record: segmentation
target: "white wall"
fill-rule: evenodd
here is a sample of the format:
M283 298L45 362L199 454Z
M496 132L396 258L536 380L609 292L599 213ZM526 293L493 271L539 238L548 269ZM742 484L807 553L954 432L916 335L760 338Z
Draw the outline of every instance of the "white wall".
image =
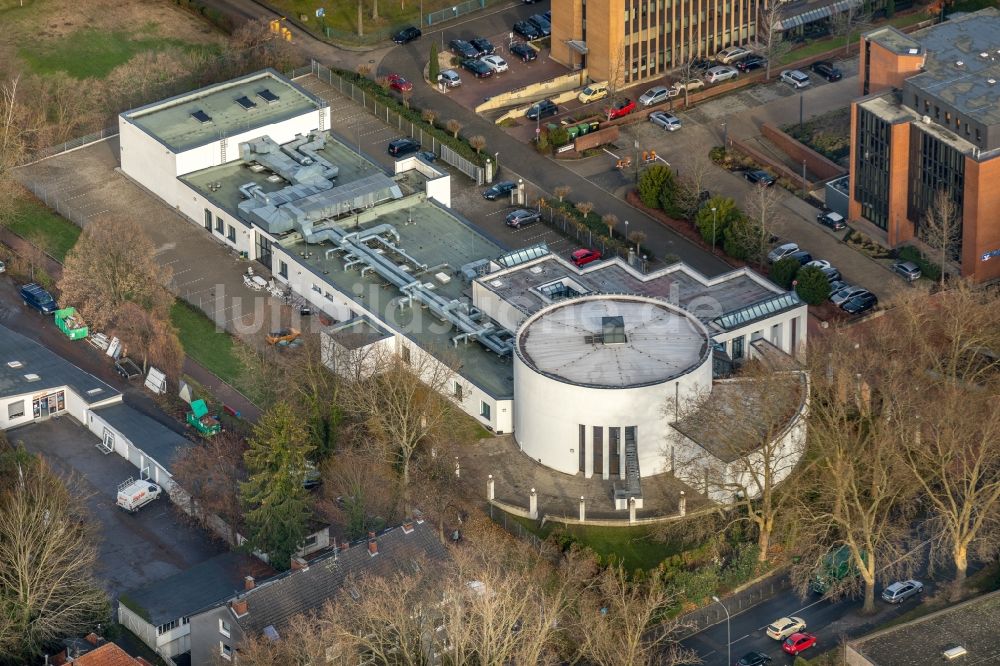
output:
M255 246L254 229L247 227L244 223L210 201L193 187L182 181L177 181L178 185L177 189L178 195L176 204L181 213L185 216L205 234L212 236L215 240L239 251L247 252L250 258L255 258ZM211 210L212 216L212 231L207 230L204 225L205 209ZM224 229L221 234L216 231L216 218L221 218L224 223ZM228 230L230 226L234 228L236 240L231 242L228 237Z
M172 208L177 204L177 187L178 183L175 156L168 148L123 117L119 115L119 129L120 159L122 170L125 174L162 199Z
M33 420L33 407L31 395L23 395L15 397L0 400L0 430L4 430L28 423ZM8 418L9 410L9 406L18 403L23 403L23 416L12 419Z
M14 397L0 399L0 431L34 422L33 403L35 395L40 397L57 393L63 390L65 410L59 415L68 414L82 423L86 423L89 406L72 390L66 386L62 386ZM24 415L14 419L8 419L8 405L22 401L24 405ZM95 404L106 405L120 403L122 399L119 394L115 393L110 395L107 399Z
M174 483L168 471L154 459L148 456L141 448L141 444L133 442L103 419L98 412L91 411L83 421L87 426L89 430L103 441L106 428L114 434L114 452L133 463L137 468L136 478L139 478L139 473L143 467L149 466L149 478L169 493Z
M425 185L425 193L427 198L436 200L447 208L451 208L451 182L450 175L445 171L440 170L415 155L411 155L394 161L394 173L398 175L410 170L416 170L428 179Z
M190 650L190 625L181 623L182 618L177 618L178 625L165 633L157 635L156 628L124 605L119 602L118 607L118 622L129 629L149 647L155 650L160 654L172 657Z
M737 330L725 332L714 332L712 338L717 342L725 345L726 352L732 356L734 340L743 337L743 352L742 361L751 358L752 350L750 344L753 334L758 331L762 333L763 339L774 344L787 354L795 356L802 360L805 352L807 339L807 306L804 304L799 307L759 321L755 321ZM795 325L797 341L795 350L792 344L792 320L797 320ZM774 326L778 326L778 335L777 342L773 339Z
M488 316L497 322L499 326L511 331L516 331L528 316L503 299L497 294L482 284L483 281L488 281L493 278L486 276L480 280L474 280L472 284L472 291L473 305L484 312Z

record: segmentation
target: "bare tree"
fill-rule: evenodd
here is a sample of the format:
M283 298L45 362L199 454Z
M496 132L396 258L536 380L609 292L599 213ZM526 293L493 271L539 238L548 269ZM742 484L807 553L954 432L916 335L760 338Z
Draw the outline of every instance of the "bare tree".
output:
M850 3L847 9L841 12L835 13L830 17L830 26L832 35L836 37L843 37L845 41L845 55L849 54L852 36L867 31L873 24L872 12L867 4Z
M426 108L421 111L421 116L423 120L432 126L434 126L436 118L438 117L438 112L435 110Z
M641 231L634 231L629 234L629 239L635 246L635 250L637 255L641 255L641 244L645 241L646 237L645 233Z
M237 544L236 535L243 523L243 514L240 498L240 484L247 476L244 460L247 444L239 434L227 430L211 438L202 440L191 447L184 449L174 464L173 472L179 483L190 495L193 504L191 513L202 522L207 522L212 514L219 516L231 528L230 543Z
M744 200L744 211L746 218L753 223L748 228L753 232L753 236L742 240L742 245L748 249L748 260L762 265L766 259L777 224L777 216L781 206L781 194L779 190L773 187L753 187L748 191Z
M487 143L485 138L481 135L475 135L469 138L469 143L471 147L475 149L478 155L484 147L485 149Z
M772 2L758 5L757 28L754 40L750 46L766 59L765 70L765 80L769 80L773 64L779 60L791 50L791 43L785 39L781 26L782 10L782 2Z
M780 486L803 457L805 446L805 411L807 402L808 384L806 375L798 371L778 371L759 361L745 365L738 379L717 382L710 394L689 406L684 406L676 427L683 433L697 433L697 439L715 442L716 449L713 456L697 449L672 463L694 487L703 487L709 495L725 494L740 511L737 520L746 521L756 528L760 562L768 559L772 535L781 515L787 512L791 497ZM672 400L664 409L671 415L677 407Z
M676 205L690 217L694 216L702 202L702 193L707 191L709 182L716 168L708 156L707 151L694 151L684 163L684 169L676 172L679 187L677 188L676 199Z
M47 645L66 636L83 635L108 617L109 609L105 594L96 582L93 572L96 561L95 536L88 528L93 519L84 511L83 498L75 481L60 478L42 458L28 455L22 451L4 464L5 489L0 490L0 602L4 609L0 623L0 653L12 663L35 663Z
M333 522L345 525L350 539L354 540L362 537L375 527L375 519L380 518L391 523L397 518L399 498L396 491L395 474L391 466L380 457L358 446L336 454L325 461L321 468L323 481L322 494L324 502L318 507Z
M458 120L454 119L447 120L446 126L447 130L452 133L453 137L457 139L460 132L463 126Z
M919 226L920 236L937 254L938 263L940 270L940 285L944 286L947 265L955 257L959 255L962 232L959 207L952 195L945 188L937 190L931 205L925 212L923 223Z
M602 222L608 229L608 239L613 238L614 230L619 225L619 220L618 216L612 213L606 213L602 218Z
M561 203L564 199L571 191L571 187L565 185L554 187L553 194L558 198Z
M588 201L586 202L581 202L577 203L575 207L578 212L586 219L594 208L594 204Z

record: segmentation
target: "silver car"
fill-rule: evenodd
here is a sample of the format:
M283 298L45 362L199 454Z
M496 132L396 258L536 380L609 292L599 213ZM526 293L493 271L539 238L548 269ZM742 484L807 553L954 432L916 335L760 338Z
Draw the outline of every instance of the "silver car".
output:
M649 121L667 131L675 131L681 129L681 123L680 119L673 115L662 111L657 111L649 114Z
M458 73L451 69L441 71L438 77L438 81L450 88L456 87L461 85L461 79Z
M650 106L667 101L670 96L670 92L668 88L663 86L658 86L653 88L652 88L639 97L639 103L645 106Z
M716 66L708 70L706 74L705 81L710 84L722 82L739 76L739 72L736 68L729 66Z
M866 289L858 286L848 285L831 294L830 299L832 303L838 306L856 296L868 292Z
M900 603L908 598L922 593L924 588L923 583L913 579L903 581L895 582L886 588L883 592L882 596L883 600L889 603L896 604Z
M767 258L770 263L774 263L800 250L799 246L795 243L785 243L774 248L768 253Z
M797 89L805 88L812 84L808 75L800 70L785 70L780 73L780 80L786 83Z
M908 261L893 263L892 270L908 281L913 281L918 280L921 276L921 271L919 267L915 262Z

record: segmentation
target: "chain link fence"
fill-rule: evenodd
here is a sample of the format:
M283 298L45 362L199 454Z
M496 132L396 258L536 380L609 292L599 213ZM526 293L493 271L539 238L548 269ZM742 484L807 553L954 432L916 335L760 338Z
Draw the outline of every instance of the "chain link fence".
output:
M26 161L17 166L26 166L50 157L94 143L101 141L110 137L117 136L119 132L117 124L116 126L103 129L93 133L89 134L31 153L28 157Z
M465 14L480 10L491 4L489 0L467 0L464 2L459 2L451 7L427 13L425 17L426 21L425 25L429 26L433 25L457 18Z
M688 633L682 639L698 633L714 625L726 620L726 609L731 616L748 609L774 596L789 587L790 582L786 573L780 573L766 578L750 585L741 590L723 598L721 602L725 604L725 611L717 602L685 614L678 618L682 622L689 627Z
M68 204L65 199L69 197L52 188L48 188L30 179L21 179L21 184L28 189L49 208L55 211L62 217L71 221L81 228L85 227L91 217L102 211L96 211L89 214L80 209Z
M454 167L474 180L481 186L486 180L486 170L463 157L424 129L420 124L413 122L399 114L391 107L379 101L377 97L341 77L330 69L312 60L311 71L315 76L341 93L390 126L418 140L423 148L432 152L445 162Z
M495 507L490 504L487 504L482 507L487 513L493 522L500 526L517 538L528 543L533 546L536 550L540 550L542 546L542 540L526 528L506 512Z
M603 257L619 257L644 273L648 272L650 261L645 255L638 255L632 249L617 241L609 242L607 237L596 233L591 228L579 223L571 216L553 206L546 206L542 211L542 221L569 238L586 247L599 249Z

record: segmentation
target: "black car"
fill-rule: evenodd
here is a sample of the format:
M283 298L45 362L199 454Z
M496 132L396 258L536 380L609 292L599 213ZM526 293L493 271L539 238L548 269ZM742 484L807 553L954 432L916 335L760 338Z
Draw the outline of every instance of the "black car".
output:
M744 655L736 662L736 666L762 666L771 663L772 659L766 654L759 652L751 652Z
M419 142L414 139L406 137L394 140L388 144L388 153L396 158L419 150L421 146Z
M735 64L736 66L741 72L747 72L766 67L768 61L764 57L757 55L751 55Z
M543 37L551 35L551 24L544 16L537 14L528 18L527 21L539 31Z
M542 0L522 0L524 5L525 3L526 5L530 4L534 4L541 1Z
M551 10L546 10L543 14L544 17L551 22Z
M475 59L479 56L477 49L467 41L459 39L454 39L449 44L450 51L463 58Z
M530 41L541 38L541 34L535 26L526 21L519 21L513 25L513 32L525 39Z
M550 100L546 99L539 102L529 108L525 115L526 118L530 120L536 120L558 114L558 107Z
M530 45L523 43L517 43L510 47L510 52L516 55L524 62L529 62L537 59L537 52Z
M487 78L493 76L493 70L487 65L480 60L472 59L466 59L461 62L462 68L467 70L474 74L478 78Z
M421 30L413 26L407 26L402 29L393 35L392 40L397 44L405 44L419 38L422 34Z
M493 201L502 196L506 196L517 187L516 183L509 181L500 181L495 183L483 192L483 197L488 200Z
M817 61L811 65L810 69L824 78L829 81L832 82L840 80L843 76L841 71L832 64L834 63L827 61Z
M753 170L744 172L744 176L746 180L752 183L770 187L776 182L776 178L764 170Z
M36 283L30 283L19 288L19 294L24 305L34 308L43 314L52 314L58 309L58 305L49 292Z
M530 210L519 209L507 214L505 224L511 228L518 229L536 223L541 217L539 212Z
M872 309L877 305L878 301L877 297L870 292L864 292L853 297L841 304L841 308L846 312L850 314L860 314L868 311Z
M802 265L806 264L813 260L812 256L809 252L801 250L787 254L785 258L791 258L796 260Z
M487 38L478 37L471 39L469 43L475 48L480 56L491 55L495 53L495 47Z
M717 64L713 60L705 58L696 58L691 61L690 68L692 72L706 71Z

